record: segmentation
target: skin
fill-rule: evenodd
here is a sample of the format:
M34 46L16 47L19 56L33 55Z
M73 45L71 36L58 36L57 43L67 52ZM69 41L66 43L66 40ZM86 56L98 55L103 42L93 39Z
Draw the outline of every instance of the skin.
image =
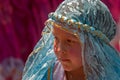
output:
M65 70L68 77L68 80L70 80L69 77L71 75L73 76L75 80L80 80L80 75L82 79L83 80L85 79L82 78L83 76L84 77L83 69L82 60L81 54L82 50L82 44L78 38L77 36L73 35L73 34L63 30L60 28L56 26L53 27L54 43L54 51L56 56L61 63L64 69Z

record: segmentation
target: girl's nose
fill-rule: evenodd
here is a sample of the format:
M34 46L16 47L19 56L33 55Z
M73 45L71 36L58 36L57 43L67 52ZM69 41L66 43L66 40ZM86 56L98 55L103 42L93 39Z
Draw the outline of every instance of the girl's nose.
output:
M67 49L67 47L64 42L60 42L58 45L58 49L59 53L66 53Z

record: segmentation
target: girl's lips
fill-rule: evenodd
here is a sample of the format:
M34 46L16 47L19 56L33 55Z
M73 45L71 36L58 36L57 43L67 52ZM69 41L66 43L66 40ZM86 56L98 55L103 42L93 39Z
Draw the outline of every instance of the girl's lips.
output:
M62 59L62 58L58 60L65 62L67 61L71 61L68 59Z

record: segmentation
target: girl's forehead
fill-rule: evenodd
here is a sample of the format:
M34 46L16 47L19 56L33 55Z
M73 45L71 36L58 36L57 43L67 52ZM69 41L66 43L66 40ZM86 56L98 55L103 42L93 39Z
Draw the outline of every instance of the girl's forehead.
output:
M71 32L63 28L61 27L63 26L57 27L58 26L53 26L53 32L52 30L53 35L57 36L61 36L59 35L64 36L65 36L69 38L73 38L76 39L78 37Z

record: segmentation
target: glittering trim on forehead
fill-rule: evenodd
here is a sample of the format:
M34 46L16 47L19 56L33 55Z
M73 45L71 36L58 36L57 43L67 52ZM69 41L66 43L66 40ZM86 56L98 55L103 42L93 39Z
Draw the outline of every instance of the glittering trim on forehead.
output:
M71 29L70 27L71 27L71 25L73 25L75 26L72 26L72 27L72 30L73 28L75 32L76 31L80 29L80 30L85 31L92 34L94 36L96 36L103 40L107 43L109 43L110 40L105 36L107 35L104 35L101 31L97 30L93 27L86 24L81 24L83 23L76 21L78 20L73 19L69 19L66 17L59 14L58 16L58 14L50 13L49 16L49 20L48 18L47 23L48 23L52 24L50 23L54 22L58 23L57 22L61 23L65 24L64 23L68 25L70 25L66 27L68 28L66 29Z

